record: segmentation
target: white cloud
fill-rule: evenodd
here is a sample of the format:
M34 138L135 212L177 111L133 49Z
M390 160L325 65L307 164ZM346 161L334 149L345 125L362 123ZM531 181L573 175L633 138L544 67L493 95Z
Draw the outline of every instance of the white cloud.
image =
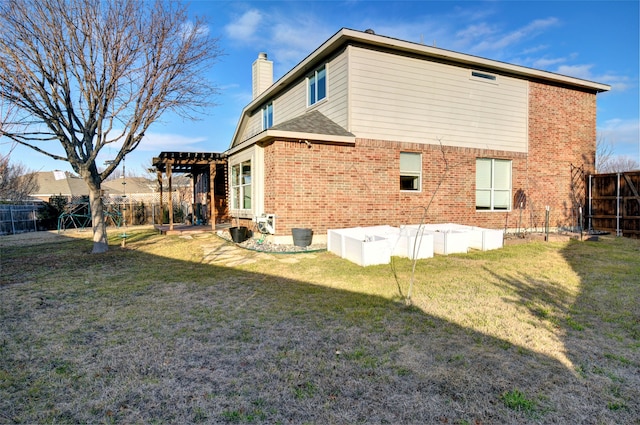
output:
M371 28L379 35L393 37L401 40L405 40L448 49L454 49L454 35L455 31L450 26L448 20L437 17L416 17L416 22L402 22L390 23L386 22L383 24L368 22L358 28L364 29Z
M162 151L208 151L207 147L201 145L209 140L205 137L190 137L178 134L162 133L146 133L136 151L143 151L156 153Z
M497 30L491 26L483 22L478 24L472 24L468 26L464 29L460 31L456 32L456 37L459 41L463 42L474 43L476 39L487 37L496 34Z
M559 19L552 17L544 19L537 19L522 27L508 33L502 33L497 30L488 31L489 25L477 25L478 33L475 39L482 38L488 38L478 42L471 49L478 52L492 52L497 53L506 48L514 45L524 40L533 38L545 30L559 24Z
M530 60L534 68L541 69L549 69L553 65L557 65L557 64L566 62L567 59L563 57L559 58L547 58L531 59L527 59L528 61Z
M559 66L555 72L564 75L582 79L589 80L593 79L593 74L592 76L591 70L593 66L592 64L583 64L581 65L563 65Z
M195 25L193 21L189 21L182 25L181 29L182 37L186 39L195 31L195 35L200 36L207 36L210 31L209 26L201 24L197 27Z
M252 9L247 11L236 20L226 25L225 30L229 37L236 40L246 42L250 42L259 27L263 17L262 13L256 9Z
M286 70L290 69L303 59L327 39L333 33L329 28L318 22L312 22L312 18L302 15L298 15L281 21L276 23L272 27L269 43L273 58L277 66ZM314 31L309 32L308 28L314 28Z
M633 83L629 77L610 73L600 75L596 75L592 73L593 64L584 64L580 65L560 65L554 72L564 75L611 85L611 92L624 92L638 86Z
M612 144L616 153L622 155L637 156L640 152L640 119L623 119L615 118L603 122L597 129L598 134L602 136L606 141Z
M549 45L543 44L541 45L540 45L532 47L525 49L522 53L526 55L528 55L549 49Z
M637 87L637 82L633 82L630 77L617 75L612 73L607 73L597 77L597 81L611 85L611 92L624 92L632 89Z

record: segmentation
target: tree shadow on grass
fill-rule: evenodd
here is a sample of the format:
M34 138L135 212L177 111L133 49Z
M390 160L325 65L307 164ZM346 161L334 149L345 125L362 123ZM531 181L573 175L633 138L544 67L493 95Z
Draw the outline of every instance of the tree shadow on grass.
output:
M540 320L537 326L554 327L569 367L577 376L571 385L558 386L557 390L570 391L573 398L580 399L585 409L576 411L572 423L640 423L640 319L640 264L637 260L640 250L640 245L636 241L611 239L602 243L571 241L559 252L577 276L576 292L567 290L567 285L560 285L554 275L543 277L517 273L499 274L484 266L484 271L495 279L500 287L516 295L507 301L527 310ZM552 395L553 391L547 391L547 395Z
M159 241L152 236L131 237L129 250L114 249L103 255L86 255L90 241L78 241L53 254L46 250L10 251L3 255L0 318L0 422L181 423L515 423L588 422L595 417L606 423L612 416L589 416L580 398L588 392L588 382L557 360L383 298L245 270L176 260L143 251ZM517 389L536 407L529 409L526 403L505 405L505 394L518 394ZM505 283L518 289L520 281L506 277ZM37 264L57 264L45 273ZM18 261L35 265L26 269Z
M601 417L607 418L607 423L625 423L640 424L640 241L627 238L611 237L602 237L599 241L572 241L562 251L563 256L580 278L580 292L567 312L563 325L566 330L563 340L568 354L584 382L591 388L590 394L600 394L590 400Z

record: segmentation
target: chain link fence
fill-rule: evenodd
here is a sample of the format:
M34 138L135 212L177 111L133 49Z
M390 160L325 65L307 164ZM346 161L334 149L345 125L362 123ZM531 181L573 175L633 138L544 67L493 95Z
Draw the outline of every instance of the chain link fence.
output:
M76 197L55 196L50 198L50 202L37 202L0 204L0 235L5 235L47 230L61 230L91 226L88 196ZM106 225L111 226L158 224L168 223L167 194L163 196L164 208L160 203L160 196L158 192L149 194L138 194L123 196L114 195L103 198ZM173 193L173 223L182 223L193 211L191 203L181 199L180 193Z

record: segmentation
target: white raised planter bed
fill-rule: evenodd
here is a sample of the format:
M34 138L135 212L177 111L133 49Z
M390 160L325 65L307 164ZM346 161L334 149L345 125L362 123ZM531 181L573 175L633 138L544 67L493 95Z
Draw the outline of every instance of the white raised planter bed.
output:
M364 233L361 227L357 227L353 228L335 229L328 230L327 235L327 249L331 252L340 257L344 257L344 237L347 236L362 238L364 238Z
M446 255L456 253L467 253L469 248L469 239L467 233L459 231L448 230L446 231L425 231L433 235L434 251L437 254Z
M419 235L417 228L403 226L400 229L399 237L392 255L411 258L409 259L421 259L432 258L434 255L434 240L433 235L422 230Z
M465 231L469 233L469 247L474 249L483 250L483 251L502 248L504 243L504 231L497 229L490 229L479 227L455 224L451 224L451 229Z
M430 224L426 225L410 225L405 227L417 229L420 228L427 234L432 234L434 251L436 254L445 255L456 253L464 253L468 252L469 246L469 235L465 232L460 230L456 230L455 225L449 224Z
M503 248L504 242L504 231L502 230L493 229L475 228L470 241L470 247L476 249L483 250L483 251Z
M357 227L353 228L328 230L327 241L327 247L330 252L363 266L390 263L390 256L400 256L412 259L420 259L431 258L435 254L447 255L454 253L466 253L470 248L482 250L498 249L503 246L504 235L502 230L488 229L451 223L441 224L409 225L399 228L388 226Z
M393 237L393 227L389 226L364 227L360 227L341 229L334 229L328 230L327 237L327 249L331 252L339 256L362 266L381 264L386 264L390 262L391 250L392 243L386 235Z
M367 235L363 238L359 238L346 235L343 238L343 258L353 262L361 266L366 266L382 264L387 264L390 262L391 250L389 239L379 236L371 235Z
M327 239L327 249L334 254L363 266L390 263L390 256L401 256L413 259L414 251L414 245L417 235L417 229L409 228L400 228L389 226L373 226L369 227L359 227L344 229L334 229L328 230ZM417 259L433 258L433 237L429 234L423 232L422 236L418 240L418 244L415 248Z

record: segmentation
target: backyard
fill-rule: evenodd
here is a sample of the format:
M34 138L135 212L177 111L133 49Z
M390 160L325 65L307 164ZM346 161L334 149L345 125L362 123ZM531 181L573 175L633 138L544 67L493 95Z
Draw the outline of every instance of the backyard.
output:
M44 232L0 237L0 423L195 423L344 424L367 423L526 424L531 423L640 424L640 240L603 236L597 241L542 241L508 245L499 250L435 257L417 262L410 306L406 303L413 263L407 259L393 257L391 264L363 268L325 251L290 254L271 254L241 249L215 235L164 236L149 228L130 228L124 249L117 230L109 233L110 251L92 256L91 232Z

